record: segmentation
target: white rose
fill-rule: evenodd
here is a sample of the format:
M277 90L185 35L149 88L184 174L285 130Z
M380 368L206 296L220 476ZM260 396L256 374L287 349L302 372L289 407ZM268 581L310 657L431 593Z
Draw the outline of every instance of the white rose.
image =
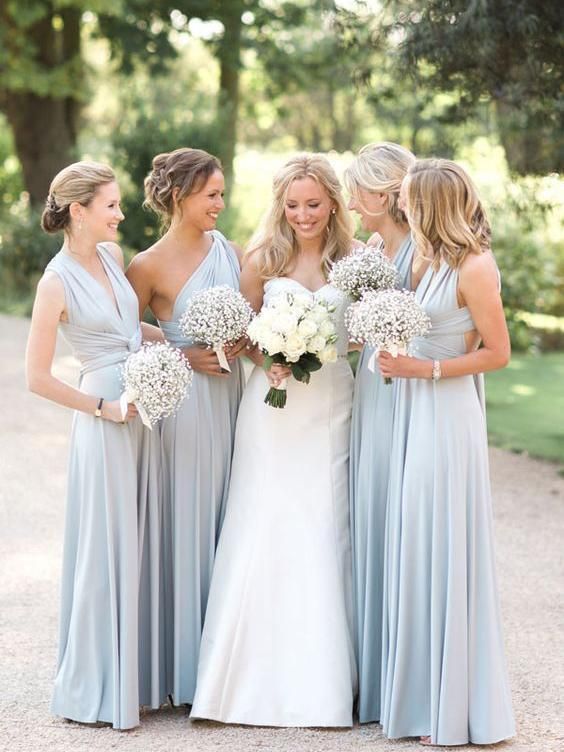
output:
M333 345L329 345L317 353L317 358L318 357L322 364L329 363L333 363L337 361L338 357L338 353L336 347Z
M307 317L319 323L327 319L328 317L328 311L323 305L317 304L311 309Z
M312 336L316 334L318 330L318 326L316 322L308 318L305 318L299 323L298 328L298 332L303 336L307 338Z
M271 356L276 354L282 352L284 345L284 338L280 335L272 332L268 332L261 341L261 347Z
M325 348L327 343L324 337L320 335L316 335L309 340L308 345L308 351L310 352L317 353Z
M291 362L296 362L299 358L306 350L306 343L303 337L296 333L292 333L287 337L284 352L285 354Z
M290 313L284 313L280 313L272 323L272 330L279 333L287 336L288 335L295 332L297 328L297 320L295 316Z
M330 319L326 319L320 323L319 329L319 333L323 336L327 338L336 333L336 329L334 323Z
M264 307L261 311L258 317L262 324L270 326L277 316L276 312L270 307Z
M303 308L309 308L312 303L312 296L306 293L297 293L293 295L294 300L294 304Z
M292 308L287 296L283 295L278 297L273 300L269 307L272 310L276 312L276 314L286 313L290 312Z

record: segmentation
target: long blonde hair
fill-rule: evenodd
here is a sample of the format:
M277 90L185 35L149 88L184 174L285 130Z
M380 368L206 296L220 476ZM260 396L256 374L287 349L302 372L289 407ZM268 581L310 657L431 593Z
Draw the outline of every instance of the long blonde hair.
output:
M347 190L355 199L357 203L368 216L372 213L362 204L359 193L359 189L363 189L369 192L380 192L388 195L388 212L395 224L402 224L408 221L398 203L401 184L408 170L416 161L415 157L409 150L398 144L391 142L379 142L365 145L344 172L344 180Z
M276 174L273 180L273 201L259 228L251 240L247 252L255 256L259 274L266 280L287 274L294 266L299 250L297 239L285 216L285 204L288 191L293 181L309 177L315 180L327 193L334 205L334 213L331 213L327 229L327 236L321 259L321 265L324 275L327 276L333 263L349 252L354 232L354 226L343 197L341 186L336 174L329 161L324 155L303 153L292 157Z
M409 169L407 177L407 197L409 220L416 246L421 251L432 250L434 258L433 264L436 269L443 259L453 268L459 267L469 253L481 253L490 249L491 241L490 225L472 180L461 166L451 160L441 159L420 159Z

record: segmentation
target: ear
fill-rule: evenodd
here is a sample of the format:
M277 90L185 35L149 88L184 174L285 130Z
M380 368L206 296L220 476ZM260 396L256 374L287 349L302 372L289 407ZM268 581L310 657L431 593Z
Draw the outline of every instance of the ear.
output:
M78 221L83 217L84 207L78 202L72 202L69 206L69 211L70 215L73 220Z
M176 206L177 203L178 197L180 190L181 189L177 186L172 189L172 196L173 202Z

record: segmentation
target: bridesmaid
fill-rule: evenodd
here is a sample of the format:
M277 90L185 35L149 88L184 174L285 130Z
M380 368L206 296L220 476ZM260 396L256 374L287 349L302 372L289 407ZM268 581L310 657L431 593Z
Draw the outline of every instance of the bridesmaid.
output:
M359 674L359 695L358 704L359 722L380 721L380 692L382 613L382 592L385 514L388 483L393 391L383 380L377 370L375 374L366 366L374 351L366 346L361 353L356 373L351 432L350 475L350 506L353 553L353 583L355 602L355 637ZM376 234L381 240L380 249L398 267L400 287L406 287L413 254L413 244L404 212L398 206L399 192L402 180L415 159L412 153L398 144L385 142L365 146L345 171L344 179L351 197L349 207L360 215L362 229Z
M52 709L54 714L83 723L107 722L122 730L139 724L138 669L138 564L139 554L138 517L142 520L147 506L156 503L157 484L155 463L158 452L151 452L151 436L136 417L136 408L130 404L123 420L120 409L120 365L141 343L137 298L123 272L123 256L116 241L118 225L124 218L120 208L120 193L113 171L101 163L78 162L65 168L53 180L42 218L42 228L49 233L64 232L64 245L48 265L38 285L27 349L26 371L29 390L75 411L71 436L63 567L59 654ZM81 364L79 387L74 389L51 374L57 331L59 326Z
M499 291L499 276L490 247L490 227L472 181L460 166L448 160L426 159L411 167L401 189L401 202L410 223L417 248L410 280L419 302L431 317L432 329L427 336L413 341L411 355L392 358L387 352L379 355L381 373L396 380L385 547L381 723L387 737L420 736L423 743L436 745L491 744L512 736L515 730L503 644L496 583L486 427L484 405L474 375L506 366L511 348Z
M191 395L175 416L165 419L161 428L162 452L163 508L162 529L163 561L162 606L154 605L151 617L154 621L152 639L153 666L160 666L150 681L150 704L156 708L169 694L174 704L191 704L194 693L200 641L217 541L222 520L229 478L235 423L244 382L243 369L237 356L245 344L240 342L227 353L231 364L232 374L223 373L215 353L186 339L179 330L178 321L191 297L198 291L223 283L239 289L240 262L237 249L214 227L223 207L224 178L219 160L202 150L183 148L155 156L151 172L145 180L146 204L162 217L166 232L156 243L133 259L126 274L138 294L141 314L149 306L168 341L184 350L194 371ZM150 536L158 536L154 528ZM161 620L164 613L164 634Z

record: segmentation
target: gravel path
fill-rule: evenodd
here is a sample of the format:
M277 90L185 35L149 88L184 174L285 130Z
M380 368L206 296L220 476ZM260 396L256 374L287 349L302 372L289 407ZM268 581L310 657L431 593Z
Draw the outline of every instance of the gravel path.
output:
M23 361L28 321L0 315L0 514L0 748L16 752L123 750L127 752L211 752L218 749L233 752L309 752L388 751L422 747L413 740L389 742L383 738L378 726L370 725L347 730L245 728L204 722L190 723L182 710L167 709L143 714L141 727L126 733L106 728L89 728L50 717L49 706L56 651L56 635L64 505L65 469L70 412L27 393L24 386ZM491 453L496 523L498 570L507 649L519 736L496 747L507 752L564 752L564 479L558 476L555 466L493 449ZM63 343L59 345L55 369L63 378L74 380L77 370Z

